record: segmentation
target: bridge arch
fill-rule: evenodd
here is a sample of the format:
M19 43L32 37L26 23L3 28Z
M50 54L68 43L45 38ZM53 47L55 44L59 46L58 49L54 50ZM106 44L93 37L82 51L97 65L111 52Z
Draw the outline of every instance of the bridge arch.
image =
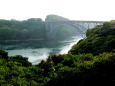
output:
M74 29L83 37L85 37L85 33L87 29L87 28L83 26L78 24L74 24L69 22L64 22L66 23L57 23L59 24L55 23L57 24L54 23L50 25L50 30L48 30L47 35L48 33L48 38L53 39L57 38L55 37L57 32L62 26L66 26L70 27Z
M47 34L48 39L55 39L56 38L56 34L58 30L59 28L60 30L60 27L64 26L68 26L73 28L74 29L84 38L85 36L85 32L86 34L87 29L95 27L96 25L100 25L104 23L100 21L49 21L51 22L47 21L44 23L46 24Z

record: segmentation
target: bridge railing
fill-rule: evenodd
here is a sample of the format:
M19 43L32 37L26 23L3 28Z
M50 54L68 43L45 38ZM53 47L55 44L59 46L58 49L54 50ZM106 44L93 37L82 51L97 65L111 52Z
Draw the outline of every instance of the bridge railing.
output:
M76 22L89 23L103 23L108 21L94 21L82 20L66 20L64 21L44 21L47 22Z

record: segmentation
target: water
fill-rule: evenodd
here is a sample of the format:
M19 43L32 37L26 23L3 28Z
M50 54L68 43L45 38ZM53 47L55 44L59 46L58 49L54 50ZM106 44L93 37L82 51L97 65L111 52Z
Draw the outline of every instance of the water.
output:
M60 40L56 41L53 40L51 41L52 40L48 41L44 40L36 41L29 42L13 43L7 43L3 45L0 45L0 48L4 49L8 52L9 56L20 55L25 56L23 57L28 57L28 60L34 64L40 63L41 59L42 60L48 59L46 58L50 55L57 54L67 54L68 52L74 44L75 44L82 38L78 36L74 36L76 37L71 37L71 38L59 41Z

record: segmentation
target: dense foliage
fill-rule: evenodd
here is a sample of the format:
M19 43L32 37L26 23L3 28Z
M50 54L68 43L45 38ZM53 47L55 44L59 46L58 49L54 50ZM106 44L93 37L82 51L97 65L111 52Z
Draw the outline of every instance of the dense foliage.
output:
M44 20L43 22L42 19L38 18L33 18L26 20L22 21L12 20L0 20L0 40L18 40L33 39L45 39L46 37L46 32Z
M79 42L75 47L73 51L70 52L72 53L61 55L53 55L48 57L46 61L44 60L40 61L42 62L36 65L33 65L29 62L28 61L27 57L23 57L19 55L10 57L6 51L0 50L0 85L3 86L115 86L115 50L114 52L115 46L114 47L115 41L115 37L114 39L115 30L114 28L115 22L113 21L109 22L103 24L105 25L94 27L96 28L90 29L88 30L87 34L87 38L80 41ZM96 45L93 47L89 47L88 42L92 42L90 44ZM82 50L87 49L87 52L82 52L78 49L80 49ZM78 53L77 49L78 50L80 51ZM81 44L84 43L84 45ZM113 43L112 44L112 45L109 44ZM82 47L77 47L80 46ZM94 51L95 48L95 53ZM103 26L103 30L102 28ZM108 43L107 41L108 39ZM92 49L92 53L91 51Z
M76 55L69 54L65 55L60 55L48 56L50 57L46 60L48 61L43 61L39 64L37 65L33 65L29 62L28 62L26 57L19 56L9 57L7 55L8 59L4 58L5 56L3 55L7 53L5 52L1 50L0 52L4 52L0 56L0 85L3 86L67 86L75 86L73 85L82 86L92 86L92 82L93 84L93 86L114 86L115 84L115 53L105 53L101 54L98 56L93 56L92 54Z

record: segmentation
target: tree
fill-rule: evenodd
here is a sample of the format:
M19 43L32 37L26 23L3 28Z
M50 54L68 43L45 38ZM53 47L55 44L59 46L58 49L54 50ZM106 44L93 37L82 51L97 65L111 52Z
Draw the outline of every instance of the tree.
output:
M0 58L8 59L8 52L3 51L5 50L0 49Z

